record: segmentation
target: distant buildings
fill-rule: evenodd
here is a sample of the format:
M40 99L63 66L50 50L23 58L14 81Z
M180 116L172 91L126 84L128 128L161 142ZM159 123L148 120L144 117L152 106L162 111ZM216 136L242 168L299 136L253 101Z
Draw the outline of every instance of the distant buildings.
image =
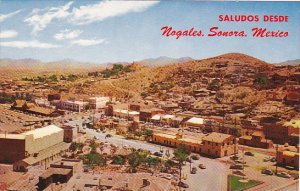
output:
M299 146L295 147L296 146L290 146L287 144L278 149L277 156L277 162L279 165L286 166L295 167L293 168L299 169Z
M107 103L111 100L110 99L109 97L92 97L88 99L89 105L90 105L90 109L101 109L105 108L106 104Z
M55 116L59 116L61 114L60 112L50 108L45 107L41 107L35 104L36 103L31 103L24 100L15 100L11 107L13 109L19 110L25 112L34 114L39 115L52 117Z
M282 122L279 120L275 118L264 118L261 123L263 127L263 131L266 137L266 138L271 140L275 143L281 144L288 143L291 145L295 145L299 144L299 138L300 120L298 119L294 119L288 122Z
M265 137L263 133L261 132L255 132L250 136L246 135L239 138L239 139L238 143L242 145L246 145L248 146L260 148L264 148L267 149L272 147L273 146L273 142L271 140L265 139Z
M61 109L69 110L71 111L80 112L85 110L88 109L89 102L80 101L76 101L66 100L65 101L61 101Z

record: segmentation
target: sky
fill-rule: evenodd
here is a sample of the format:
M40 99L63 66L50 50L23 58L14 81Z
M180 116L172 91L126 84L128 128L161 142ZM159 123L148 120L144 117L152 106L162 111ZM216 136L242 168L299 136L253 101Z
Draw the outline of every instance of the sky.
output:
M114 62L129 62L162 56L177 58L182 57L191 57L195 59L201 59L211 57L230 52L244 53L271 63L275 63L300 58L300 2L218 2L164 1L160 2L156 1L62 1L55 0L51 1L27 0L23 1L11 0L0 0L0 58L8 58L17 59L30 58L45 61L53 61L65 59L71 59L79 61L99 63ZM209 33L209 29L214 26L218 26L221 31L236 30L244 30L248 37L182 37L178 38L162 36L162 26L169 26L176 30L186 30L193 27L197 30L203 30L204 34ZM251 29L255 27L265 27L270 30L290 32L287 38L253 38ZM220 14L225 15L259 15L260 22L221 22L217 20ZM262 22L262 15L285 15L289 16L289 21L284 23Z

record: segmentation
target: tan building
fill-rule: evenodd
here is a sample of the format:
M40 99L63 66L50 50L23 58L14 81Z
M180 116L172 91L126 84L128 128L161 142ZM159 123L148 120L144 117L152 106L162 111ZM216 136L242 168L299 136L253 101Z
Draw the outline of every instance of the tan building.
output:
M185 147L191 151L194 152L198 152L201 150L199 150L201 142L201 141L202 140L189 137L184 137L179 133L175 135L173 134L158 133L154 133L153 135L152 142L163 145L174 147L184 146Z
M231 135L213 132L207 136L203 137L202 142L202 143L200 146L200 153L211 157L222 157L231 155L235 153L237 149L236 148L236 142L233 136Z
M88 101L91 109L102 109L106 107L106 103L110 101L110 98L108 97L90 97Z
M26 171L27 166L38 165L42 165L47 167L49 161L57 157L69 147L63 142L64 134L64 130L54 125L50 125L45 127L25 132L21 134L0 134L0 162L9 163L14 163L13 167L15 171Z
M287 145L280 148L279 149L277 155L277 163L280 165L285 166L289 166L293 167L297 169L299 169L299 146L295 147L296 146L289 146Z
M266 148L267 149L272 147L273 146L273 142L271 140L265 139L263 132L255 132L250 136L244 136L240 137L238 142L240 145L244 145L252 147L262 148Z

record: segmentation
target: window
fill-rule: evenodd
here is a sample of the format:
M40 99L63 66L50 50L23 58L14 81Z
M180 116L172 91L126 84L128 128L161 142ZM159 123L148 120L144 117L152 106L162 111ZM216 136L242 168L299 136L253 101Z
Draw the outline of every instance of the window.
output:
M210 149L208 149L208 154L210 154Z

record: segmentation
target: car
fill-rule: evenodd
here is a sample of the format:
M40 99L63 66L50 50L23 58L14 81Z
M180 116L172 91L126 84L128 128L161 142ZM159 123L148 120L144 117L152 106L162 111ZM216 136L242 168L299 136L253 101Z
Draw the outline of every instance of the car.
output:
M285 178L291 178L291 175L285 172L279 172L281 173L277 173L277 176Z
M181 181L181 182L178 183L178 186L184 188L189 188L189 185Z
M269 175L273 175L273 171L269 169L264 169L260 172L263 174Z
M164 155L160 152L154 152L153 155L160 157L162 157Z
M239 158L239 156L238 155L234 155L229 158L232 160L238 160Z
M197 170L196 166L195 168L194 166L191 171L191 174L196 174Z
M244 170L243 169L243 165L239 164L232 164L234 165L230 165L230 169Z
M264 157L263 160L263 162L267 162L271 161L271 158L269 157Z
M274 158L273 156L270 161L273 162L277 161L276 160L275 156Z
M199 167L201 169L206 169L206 166L203 164L199 164L198 168Z
M242 160L237 160L234 162L241 164L246 164L246 162Z
M254 153L253 153L249 151L248 151L244 153L246 156L254 156Z
M106 134L105 138L109 138L113 136L110 134Z
M191 158L193 160L199 160L200 157L197 155L192 155Z

